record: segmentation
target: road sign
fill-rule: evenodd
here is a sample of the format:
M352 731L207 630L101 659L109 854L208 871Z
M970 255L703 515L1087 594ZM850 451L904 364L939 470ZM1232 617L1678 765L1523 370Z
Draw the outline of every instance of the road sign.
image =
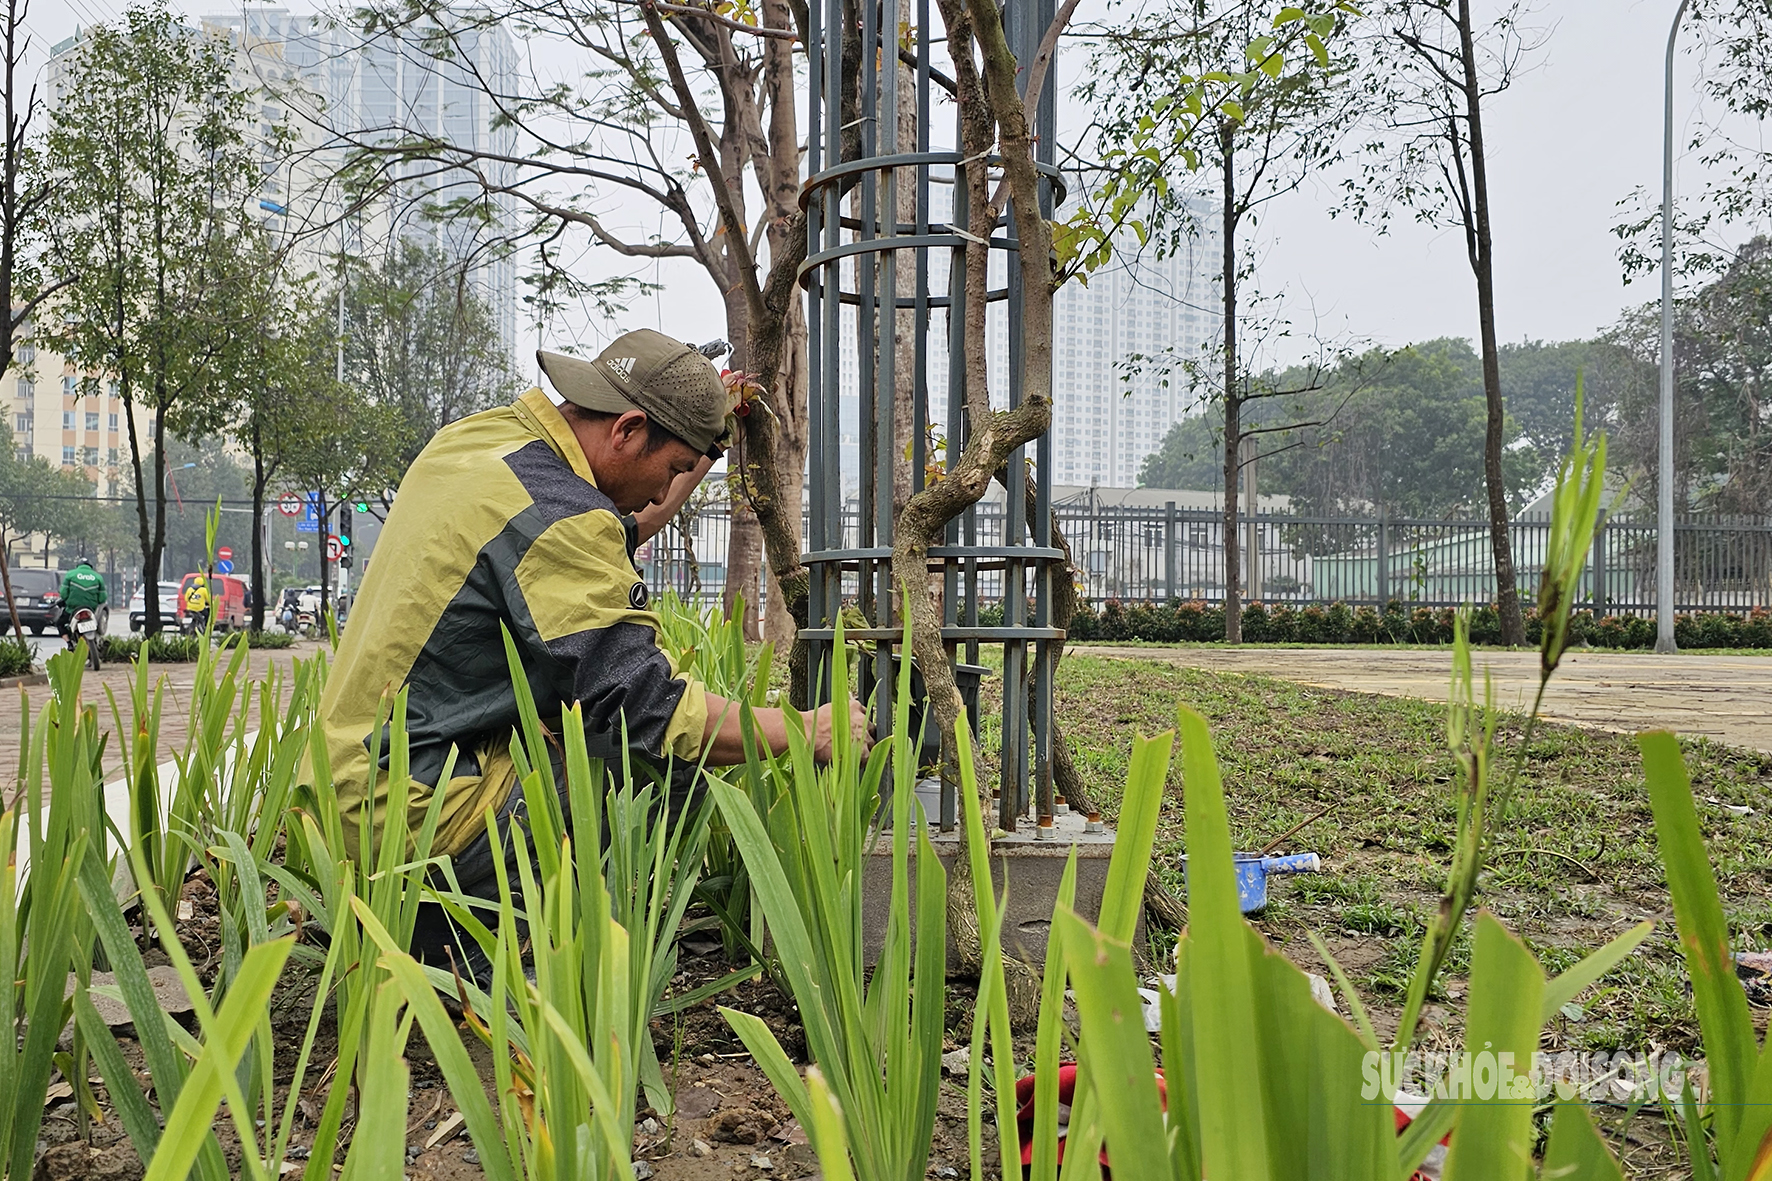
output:
M302 513L303 500L294 493L287 493L280 498L278 505L278 509L281 514L287 517L295 517Z
M304 533L320 533L319 496L318 492L307 492L304 498L304 512L296 524L296 531Z
M328 561L337 562L342 554L343 548L338 536L332 535L327 538L326 547L326 556Z
M219 562L231 562L232 556L232 551L230 547L222 546L217 548L216 555ZM222 571L225 573L229 571Z
M234 569L234 565L232 561L223 557L217 561L215 569L219 574L232 574Z

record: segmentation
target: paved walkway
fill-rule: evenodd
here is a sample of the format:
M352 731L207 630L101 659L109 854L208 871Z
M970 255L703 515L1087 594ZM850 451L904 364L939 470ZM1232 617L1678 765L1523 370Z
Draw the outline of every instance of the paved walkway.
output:
M1542 714L1559 721L1625 733L1661 727L1772 753L1772 656L1657 656L1651 653L1584 651L1567 655L1548 687ZM1221 672L1263 674L1318 687L1438 700L1448 696L1451 650L1298 648L1134 648L1074 645L1066 653L1169 662ZM1538 678L1537 652L1477 651L1474 660L1478 678L1486 665L1492 675L1497 705L1507 708L1529 709Z
M195 664L177 663L151 666L155 677L164 676L166 685L158 750L164 758L183 749L190 718L190 690L194 680ZM108 731L116 728L105 688L109 688L127 725L133 664L106 664L97 675L87 672L81 685L84 699L98 708L100 729ZM0 691L0 765L8 782L14 779L19 762L20 714L18 687ZM262 679L274 663L287 675L294 656L310 657L320 649L317 641L301 641L288 649L250 651L251 678ZM47 683L25 686L34 724L50 692ZM116 741L107 744L105 766L107 779L121 772L121 760ZM257 696L250 705L249 728L257 727Z

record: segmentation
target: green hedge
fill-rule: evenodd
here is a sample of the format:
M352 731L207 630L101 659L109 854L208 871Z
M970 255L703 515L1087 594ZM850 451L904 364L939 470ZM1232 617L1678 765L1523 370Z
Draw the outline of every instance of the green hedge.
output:
M29 644L14 637L0 638L0 677L12 677L30 673L33 669L33 651Z
M149 662L154 663L179 663L196 661L199 652L200 638L174 633L159 633L146 640ZM144 642L141 638L105 636L100 653L101 661L105 663L122 663L133 661L141 651Z
M154 663L195 662L202 638L174 633L161 633L149 639L149 660ZM121 663L134 660L141 649L143 641L138 638L106 636L100 659L109 663ZM247 632L245 637L248 647L258 649L282 649L290 647L295 641L295 637L280 631Z
M1249 604L1243 612L1243 639L1247 642L1384 644L1388 643L1451 644L1454 608L1408 607L1393 599L1382 612L1369 605L1351 607L1344 603L1305 606ZM1069 641L1213 642L1224 639L1223 607L1199 601L1178 601L1167 604L1125 603L1111 599L1099 610L1080 607L1068 627ZM1684 615L1676 619L1676 642L1683 648L1772 648L1772 612L1757 608L1747 615L1708 613ZM1626 649L1653 648L1657 635L1653 617L1596 615L1584 610L1571 615L1572 642L1599 648ZM1474 643L1500 643L1499 615L1493 604L1473 610L1470 635ZM1528 642L1538 643L1541 622L1530 609L1525 616ZM981 609L980 623L995 624L1003 618L1000 606Z

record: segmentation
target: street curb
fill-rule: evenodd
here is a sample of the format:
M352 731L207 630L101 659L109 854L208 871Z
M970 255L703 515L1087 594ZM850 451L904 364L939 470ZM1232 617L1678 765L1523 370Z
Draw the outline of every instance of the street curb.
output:
M35 673L21 676L0 679L0 689L7 689L22 686L31 686L47 684L49 679L46 673Z

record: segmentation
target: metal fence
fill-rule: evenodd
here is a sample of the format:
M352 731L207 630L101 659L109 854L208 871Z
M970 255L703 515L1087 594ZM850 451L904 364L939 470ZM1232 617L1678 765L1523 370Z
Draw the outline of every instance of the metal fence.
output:
M1319 517L1267 512L1239 518L1244 556L1243 600L1276 604L1400 602L1435 607L1493 600L1495 583L1488 522L1480 519L1430 520ZM1223 516L1216 510L1071 504L1056 509L1074 557L1076 582L1088 602L1216 601L1224 596ZM1741 612L1772 607L1772 517L1685 516L1675 523L1676 610ZM1597 530L1580 598L1600 614L1654 614L1656 532L1652 514L1607 518ZM730 520L724 505L702 512L687 534L673 525L640 552L641 566L654 594L668 589L699 602L718 601L724 589ZM1542 564L1549 527L1548 518L1526 518L1510 524L1514 560L1522 593L1531 596ZM987 502L976 506L976 545L1003 545L1004 506ZM980 601L999 601L1003 595L1002 570L979 569ZM853 544L857 513L847 507L843 516L846 540Z

